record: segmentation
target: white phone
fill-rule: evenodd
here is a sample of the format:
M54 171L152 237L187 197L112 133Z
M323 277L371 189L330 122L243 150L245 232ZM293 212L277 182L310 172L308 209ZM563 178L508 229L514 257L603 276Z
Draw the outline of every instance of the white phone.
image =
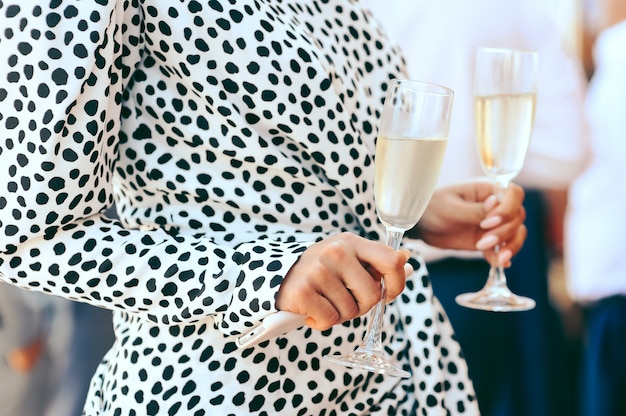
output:
M285 311L279 311L264 318L260 325L255 327L245 334L238 337L236 341L237 345L241 348L247 348L269 339L280 336L292 330L304 326L307 316Z

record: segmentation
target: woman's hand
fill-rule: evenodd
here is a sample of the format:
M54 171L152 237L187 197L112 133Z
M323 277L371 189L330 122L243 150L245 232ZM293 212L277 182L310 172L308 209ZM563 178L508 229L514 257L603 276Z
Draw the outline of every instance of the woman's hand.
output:
M418 225L406 235L421 239L430 245L442 248L470 250L482 250L490 263L508 266L512 257L520 250L527 235L527 230L523 223L527 215L523 206L524 192L520 186L512 184L503 192L499 203L494 194L494 185L483 180L440 188L435 192L427 209ZM501 247L497 256L493 250L496 245Z
M328 238L309 247L292 267L282 283L276 301L276 309L289 311L308 316L306 322L308 326L321 330L365 314L380 300L381 290L381 278L385 279L386 300L391 301L403 291L407 277L412 273L413 269L407 262L410 254L407 250L395 250L384 244L368 240L349 233L343 233Z

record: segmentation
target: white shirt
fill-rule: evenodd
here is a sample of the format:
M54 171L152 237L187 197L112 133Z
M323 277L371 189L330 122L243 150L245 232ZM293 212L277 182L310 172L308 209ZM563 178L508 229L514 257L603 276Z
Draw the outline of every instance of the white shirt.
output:
M534 131L524 167L514 182L526 187L540 189L564 189L583 169L586 159L586 128L583 112L585 79L580 64L565 52L553 13L543 1L516 1L480 0L469 2L458 0L421 1L417 0L370 1L374 14L396 40L405 53L411 78L445 85L453 89L455 94L448 146L439 180L440 185L462 182L483 175L475 146L473 102L472 92L474 55L477 46L487 46L534 49L539 51L540 66L537 107ZM469 254L424 247L421 253L430 260L451 255L457 256Z
M586 105L591 134L592 158L590 165L571 187L568 216L566 220L565 258L567 269L569 294L577 301L584 303L617 294L626 295L626 251L624 241L626 230L626 185L622 182L626 176L626 21L601 32L594 47L595 72L590 85Z

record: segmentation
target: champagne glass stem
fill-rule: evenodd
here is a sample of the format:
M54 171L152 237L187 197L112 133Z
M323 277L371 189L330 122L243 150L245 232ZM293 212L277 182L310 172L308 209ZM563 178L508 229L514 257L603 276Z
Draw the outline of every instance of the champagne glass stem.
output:
M386 244L396 250L400 249L401 242L404 234L404 230L390 227L386 231Z
M386 300L386 292L384 279L381 279L381 296L379 301L375 307L371 310L368 328L366 335L362 344L361 348L371 351L375 351L382 350L381 330ZM388 228L386 231L387 245L398 251L404 234L403 230Z
M500 262L496 259L497 263L490 266L490 270L486 286L488 288L499 288L503 289L507 287L506 278L504 268ZM494 251L497 257L500 250L500 246L496 244Z
M496 255L496 263L491 265L488 278L486 285L486 288L496 288L500 290L508 290L504 268L498 259L498 255L500 251L500 245L496 245L494 248L494 252ZM496 180L494 194L498 203L499 203L503 200L505 192L508 186L508 182L503 182L499 180Z
M499 244L494 247L494 252L496 255L496 264L491 267L492 270L489 277L489 280L492 280L493 285L500 287L506 287L506 277L503 266L498 259L498 255L500 251L500 246ZM505 193L509 183L498 180L495 183L495 191L494 191L496 199L499 204L504 198Z
M502 287L506 286L506 277L503 266L497 258L494 268L493 279L493 283L495 286ZM496 245L494 249L496 255L496 259L500 251L500 246Z

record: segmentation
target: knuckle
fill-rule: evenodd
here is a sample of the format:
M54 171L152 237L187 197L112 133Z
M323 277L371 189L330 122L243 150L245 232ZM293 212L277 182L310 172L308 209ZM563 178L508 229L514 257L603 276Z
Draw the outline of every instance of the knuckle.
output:
M325 246L322 256L332 262L341 262L346 258L348 254L345 242L338 240L332 240L329 244Z
M333 311L329 311L325 313L321 314L321 315L317 321L318 329L325 330L330 328L334 325L339 323L340 318L340 314L335 310Z
M401 252L397 251L394 250L391 255L390 261L394 269L394 271L399 272L404 269L404 265L406 262L406 257Z
M328 274L328 269L324 264L319 261L314 261L316 262L313 262L307 266L307 274L310 276L315 276L319 279L321 280L325 279Z
M347 231L344 231L337 235L341 239L349 242L354 241L355 237L356 238L358 237L356 235L352 233Z

